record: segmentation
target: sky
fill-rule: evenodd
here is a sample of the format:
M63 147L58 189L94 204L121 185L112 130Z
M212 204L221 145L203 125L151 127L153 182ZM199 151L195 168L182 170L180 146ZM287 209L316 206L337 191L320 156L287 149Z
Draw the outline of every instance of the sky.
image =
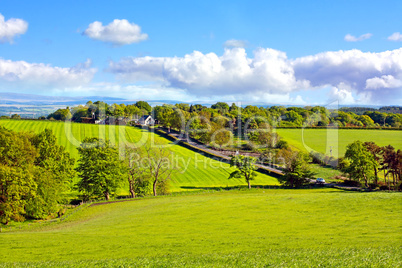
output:
M191 103L220 101L304 105L324 105L335 101L347 105L402 105L402 0L362 1L358 0L316 1L152 1L63 1L40 1L0 0L0 92L7 92L56 96L101 96L116 97L132 100L172 100Z

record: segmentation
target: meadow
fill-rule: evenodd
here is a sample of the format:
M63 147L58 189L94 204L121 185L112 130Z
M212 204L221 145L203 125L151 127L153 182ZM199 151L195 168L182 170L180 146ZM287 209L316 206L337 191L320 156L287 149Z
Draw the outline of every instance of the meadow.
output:
M34 224L24 229L9 230L0 234L0 266L45 267L49 266L78 267L96 266L101 267L132 267L139 266L152 267L183 266L248 267L305 267L309 266L340 267L398 267L402 266L401 193L373 192L349 192L333 189L297 190L273 190L253 189L195 193L184 193L176 196L149 198L92 206L85 208L63 221L46 225Z
M332 150L332 156L339 157L343 157L346 150L347 145L357 140L364 141L372 141L381 146L385 146L390 144L397 149L402 149L402 131L398 130L383 130L361 129L286 129L280 128L275 131L292 146L304 151L309 152L313 150L327 155L331 155L331 148Z
M163 144L172 152L170 161L178 168L173 175L170 184L171 191L183 191L196 190L208 188L241 186L247 185L246 182L240 179L228 179L230 173L234 170L229 165L194 152L172 142L158 135L150 133L149 131L134 127L85 124L77 123L69 123L53 121L25 120L0 120L0 125L15 131L32 131L37 133L42 131L47 128L52 130L58 139L58 143L64 146L69 153L77 160L79 158L77 148L85 137L98 137L111 140L117 146L122 149L127 145L141 146L151 143ZM251 185L280 185L276 178L260 173ZM128 187L124 187L118 194L127 194Z

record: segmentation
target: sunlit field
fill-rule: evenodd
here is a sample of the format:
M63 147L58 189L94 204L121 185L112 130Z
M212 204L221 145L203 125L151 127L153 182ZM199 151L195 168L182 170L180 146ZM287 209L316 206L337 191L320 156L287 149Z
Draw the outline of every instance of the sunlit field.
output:
M4 232L0 234L0 260L8 265L14 264L20 266L23 262L35 267L52 266L83 267L91 265L102 267L125 266L244 266L265 266L298 267L315 266L333 267L338 266L361 267L400 267L402 259L401 240L402 193L376 193L346 192L332 189L302 190L255 190L225 191L152 198L93 206L83 209L61 223L55 223L45 226L34 224L24 229Z
M346 150L347 145L357 140L363 141L372 141L381 146L391 145L397 149L402 149L402 131L398 130L388 130L344 129L285 129L281 128L276 130L279 135L291 145L300 150L303 150L307 152L314 150L331 156L331 148L332 150L332 155L336 157L342 157Z

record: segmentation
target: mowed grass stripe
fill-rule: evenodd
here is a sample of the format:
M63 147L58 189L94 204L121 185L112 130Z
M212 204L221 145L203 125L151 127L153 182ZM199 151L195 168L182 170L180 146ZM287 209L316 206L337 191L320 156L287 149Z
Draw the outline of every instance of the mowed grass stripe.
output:
M234 179L228 180L229 173L235 169L229 167L229 165L209 158L178 145L175 145L170 141L160 136L138 128L121 126L110 126L87 124L57 122L41 121L14 120L0 120L1 125L16 131L25 131L32 130L39 132L46 128L52 129L57 136L59 144L64 146L77 161L78 157L77 147L85 137L95 137L99 135L107 137L106 139L113 138L117 145L124 146L124 142L134 143L144 139L148 144L152 141L170 146L167 147L173 154L174 163L178 165L178 170L172 175L171 188L174 191L189 190L208 187L221 187L242 185L245 186L246 182L241 179ZM251 183L255 185L277 185L279 184L277 179L264 174L259 174L255 181Z

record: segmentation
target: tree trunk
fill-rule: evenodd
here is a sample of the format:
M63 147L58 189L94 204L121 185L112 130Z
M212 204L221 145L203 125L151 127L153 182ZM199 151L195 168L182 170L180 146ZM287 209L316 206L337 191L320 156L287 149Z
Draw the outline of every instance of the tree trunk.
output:
M131 198L135 198L135 193L131 185L130 186L130 192Z
M375 177L374 180L375 185L379 184L378 183L378 179L377 168L374 168Z
M106 201L108 201L110 198L109 192L106 192L104 193Z
M248 182L248 188L251 189L250 181L248 179L247 184Z
M368 181L366 176L364 173L365 186L368 188Z
M153 192L154 196L158 196L157 195L156 189L157 181L154 181L153 186Z

